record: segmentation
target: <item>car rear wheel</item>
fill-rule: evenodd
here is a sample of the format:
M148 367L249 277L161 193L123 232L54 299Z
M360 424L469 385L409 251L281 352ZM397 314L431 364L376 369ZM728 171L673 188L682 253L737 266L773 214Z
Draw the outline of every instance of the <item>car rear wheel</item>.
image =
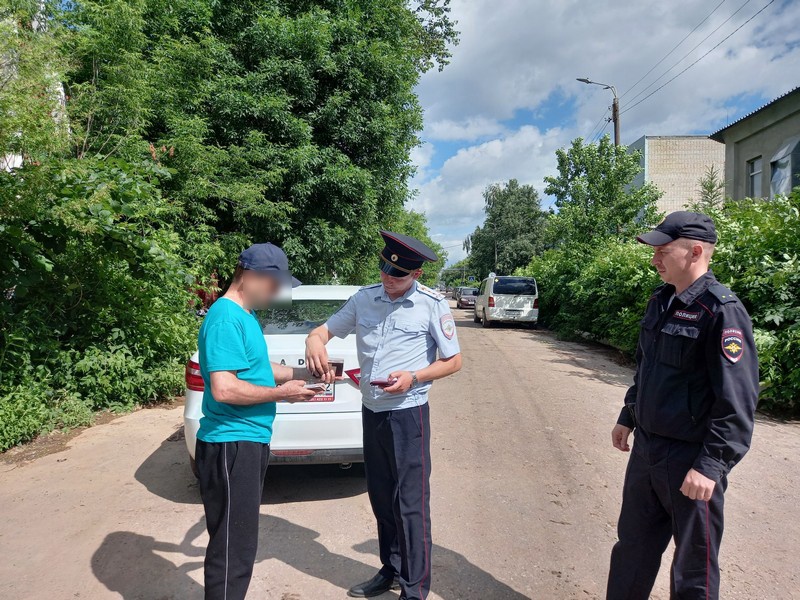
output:
M493 324L489 319L487 316L485 310L483 313L482 324L483 328L490 328L494 325Z
M479 323L481 322L481 318L478 315L477 310L474 311L473 319L474 323Z

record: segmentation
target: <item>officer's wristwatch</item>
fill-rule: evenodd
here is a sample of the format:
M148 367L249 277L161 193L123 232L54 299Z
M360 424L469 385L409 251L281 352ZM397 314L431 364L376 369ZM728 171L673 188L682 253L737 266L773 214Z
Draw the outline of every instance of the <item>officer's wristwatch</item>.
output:
M411 388L415 387L418 385L418 381L416 373L417 372L411 371L412 383Z

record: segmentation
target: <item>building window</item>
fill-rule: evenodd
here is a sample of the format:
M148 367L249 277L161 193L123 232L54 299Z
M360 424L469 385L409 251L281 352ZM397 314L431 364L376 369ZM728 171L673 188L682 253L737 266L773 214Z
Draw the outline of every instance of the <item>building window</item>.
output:
M748 177L747 192L747 196L752 198L761 197L762 187L761 181L762 173L762 157L757 157L747 162L747 173Z
M770 197L773 198L778 195L789 195L794 187L800 183L800 136L794 136L785 142L772 158L770 165L771 169L770 178Z

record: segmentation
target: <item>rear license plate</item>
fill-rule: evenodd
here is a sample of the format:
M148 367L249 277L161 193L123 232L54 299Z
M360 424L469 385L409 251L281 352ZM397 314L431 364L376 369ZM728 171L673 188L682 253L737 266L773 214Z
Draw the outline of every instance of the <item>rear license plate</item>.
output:
M335 398L335 384L327 384L325 391L318 394L306 402L334 402Z

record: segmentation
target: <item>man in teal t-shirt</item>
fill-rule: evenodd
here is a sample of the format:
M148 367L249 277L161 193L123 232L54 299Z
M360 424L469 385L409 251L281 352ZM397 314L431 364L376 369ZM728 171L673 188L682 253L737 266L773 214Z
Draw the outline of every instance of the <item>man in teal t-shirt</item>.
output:
M200 330L198 342L201 372L205 385L203 409L196 449L196 461L209 538L204 567L205 595L206 600L243 600L248 589L257 552L260 503L267 466L276 401L309 401L316 393L304 386L311 375L305 371L296 374L293 368L270 363L267 347L260 325L252 310L265 307L284 287L300 285L289 273L285 252L271 244L257 244L242 252L233 279L226 293L211 306Z
M206 442L224 442L247 441L263 443L270 443L276 408L274 402L245 405L231 404L215 400L212 392L210 372L227 371L236 372L238 379L259 386L275 388L276 384L272 368L268 356L268 348L256 315L228 297L222 296L209 310L200 331L199 342L200 367L205 386L203 401L203 411L198 438Z

